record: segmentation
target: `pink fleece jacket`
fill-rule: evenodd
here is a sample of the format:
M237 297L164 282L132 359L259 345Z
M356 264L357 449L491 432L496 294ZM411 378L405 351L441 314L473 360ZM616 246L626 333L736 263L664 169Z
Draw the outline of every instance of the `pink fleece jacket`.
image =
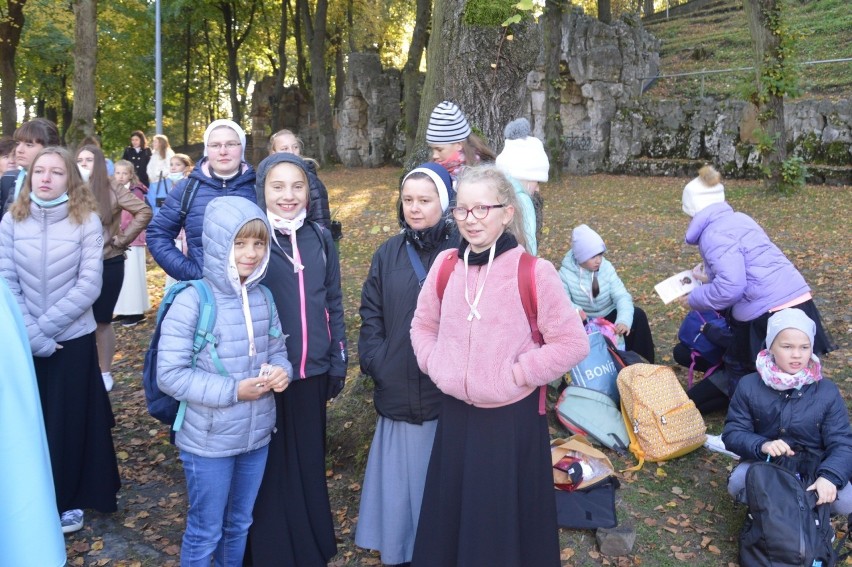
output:
M487 266L469 266L467 280L461 255L447 284L442 303L438 300L436 289L437 271L447 255L443 254L436 259L420 292L411 330L412 345L421 370L429 376L441 391L465 402L484 408L509 405L526 397L537 387L553 381L585 358L589 351L589 342L579 317L571 306L555 268L547 261L538 259L535 272L538 307L538 326L544 338L544 346L538 347L532 339L529 324L521 302L517 279L518 265L523 249L519 246L496 257L486 279ZM467 319L471 310L465 298L465 284L471 303L484 279L484 287L477 309L482 318Z

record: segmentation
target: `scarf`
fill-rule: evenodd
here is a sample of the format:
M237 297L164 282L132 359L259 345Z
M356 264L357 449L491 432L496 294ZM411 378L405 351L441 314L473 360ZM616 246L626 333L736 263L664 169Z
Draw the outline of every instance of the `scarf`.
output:
M267 217L272 227L283 234L289 236L293 253L292 257L282 249L286 257L290 260L294 267L294 273L298 273L304 269L298 248L296 232L302 227L305 221L307 212L305 208L293 219L285 219L267 210ZM273 231L273 239L277 245L281 248L276 235Z
M466 159L462 150L457 150L446 159L444 160L436 160L437 163L446 169L454 180L465 164Z
M781 371L776 364L774 358L768 349L763 349L758 355L756 362L757 371L764 383L773 390L782 391L793 389L799 390L804 386L818 381L822 379L820 359L812 353L810 362L805 368L792 375Z
M505 232L495 242L496 247L494 257L496 257L507 251L515 248L518 244L517 239L511 233ZM491 255L491 248L481 252L476 252L470 251L467 261L469 265L483 265L487 264ZM463 237L459 246L459 254L464 255L469 244Z
M33 193L30 194L30 199L39 206L43 208L51 208L59 205L68 201L70 199L66 191L58 197L49 201L44 200L38 197Z
M449 216L444 216L434 226L421 230L414 230L403 220L400 221L405 240L409 242L420 250L427 251L432 251L442 242L449 238L455 225Z

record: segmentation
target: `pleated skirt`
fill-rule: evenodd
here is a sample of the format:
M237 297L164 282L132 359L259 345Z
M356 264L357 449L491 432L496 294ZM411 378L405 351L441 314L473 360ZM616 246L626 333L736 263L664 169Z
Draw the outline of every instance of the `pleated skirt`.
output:
M146 312L151 306L148 292L146 276L146 246L131 246L126 254L124 280L114 310L114 315L140 315Z
M60 343L64 347L49 357L33 357L50 457L58 510L62 512L71 509L93 509L106 513L116 511L116 495L120 487L120 481L111 430L115 423L108 395L105 389L98 364L95 336L93 332L81 337Z
M323 374L292 382L283 393L275 394L277 418L276 429L273 433L263 480L255 504L244 564L259 567L297 566L302 567L324 567L337 552L336 542L325 473L327 375Z
M369 454L361 496L359 518L354 542L360 547L380 551L382 562L388 566L411 561L427 471L438 420L431 420L419 425L379 416Z
M443 399L434 445L428 471L412 561L412 567L454 566L475 567L556 567L560 565L557 521L546 417L538 414L539 391L535 391L521 401L499 408L477 408L448 396Z

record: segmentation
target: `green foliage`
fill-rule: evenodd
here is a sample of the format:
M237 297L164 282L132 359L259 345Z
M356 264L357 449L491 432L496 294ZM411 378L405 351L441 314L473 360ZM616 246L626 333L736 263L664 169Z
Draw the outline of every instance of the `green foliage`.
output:
M469 0L465 3L462 22L466 25L471 26L499 26L511 18L516 14L516 9L517 0Z
M798 156L792 156L781 162L780 169L781 183L779 188L783 194L791 194L805 187L807 173L807 169L802 158Z

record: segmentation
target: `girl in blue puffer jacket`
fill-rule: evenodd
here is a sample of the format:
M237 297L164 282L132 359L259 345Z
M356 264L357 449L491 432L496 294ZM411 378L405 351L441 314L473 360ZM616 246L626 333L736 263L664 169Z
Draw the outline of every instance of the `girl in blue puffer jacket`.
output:
M685 186L682 197L683 211L692 218L686 233L685 243L698 246L703 262L703 270L696 271L695 277L707 283L695 288L682 302L697 311L730 309L729 324L733 333L732 340L723 357L728 379L728 395L732 396L741 377L755 371L755 360L766 338L767 322L772 313L788 307L800 308L817 326L812 350L817 354L823 354L836 349L822 324L819 311L813 301L810 288L798 270L752 218L743 213L734 211L726 201L720 174L709 164L700 170L699 176Z
M187 402L184 421L175 438L186 475L189 509L181 552L181 565L209 565L212 557L217 565L241 567L255 499L260 486L276 416L273 392L283 392L293 371L286 352L276 307L259 287L269 260L269 228L263 212L249 200L239 197L220 197L209 202L203 225L204 281L211 290L215 301L216 319L212 333L216 339L193 360L193 341L199 315L199 295L191 286L179 294L162 321L157 368L159 389L179 400Z

